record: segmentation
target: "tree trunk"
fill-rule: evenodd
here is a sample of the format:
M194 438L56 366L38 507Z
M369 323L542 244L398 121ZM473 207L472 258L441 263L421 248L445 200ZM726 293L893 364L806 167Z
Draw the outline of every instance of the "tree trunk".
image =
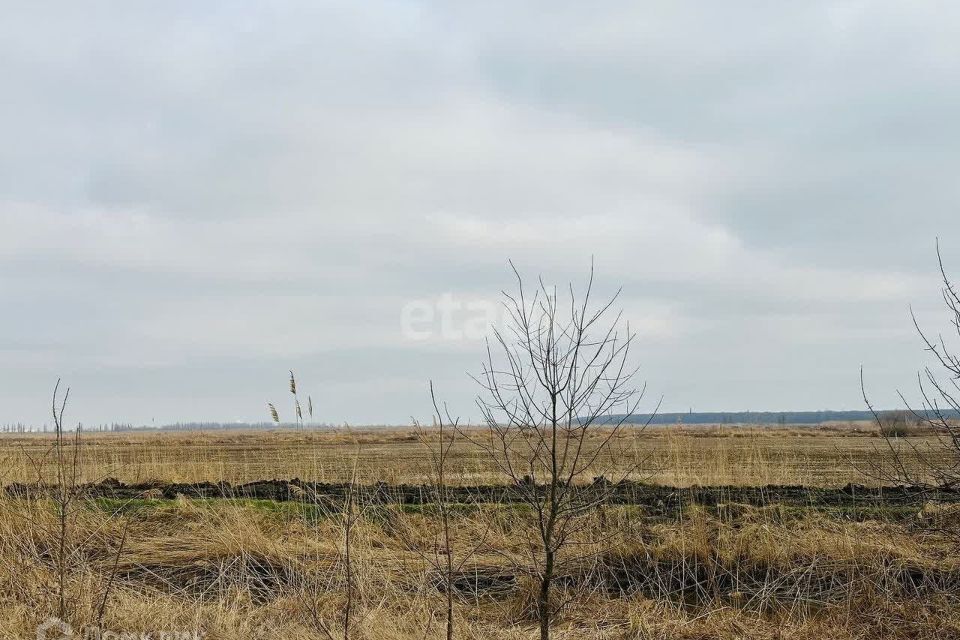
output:
M538 615L540 623L540 636L541 640L549 640L550 634L551 613L550 600L550 592L552 584L554 569L554 552L551 550L547 550L545 556L544 572L541 578L540 590L538 600Z
M446 640L454 640L453 596L453 562L449 524L449 515L446 510L446 497L444 494L442 505L443 516L444 538L446 550L446 587L445 591L446 599Z

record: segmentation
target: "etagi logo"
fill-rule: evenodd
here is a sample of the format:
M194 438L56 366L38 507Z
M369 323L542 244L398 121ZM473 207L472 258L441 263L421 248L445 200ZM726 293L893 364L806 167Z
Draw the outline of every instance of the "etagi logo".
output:
M461 298L447 292L436 299L411 300L402 307L400 317L401 333L404 338L411 341L478 341L490 336L494 328L503 328L508 318L508 313L500 302L476 298Z
M139 632L119 632L102 629L98 627L86 627L81 634L76 633L70 624L56 617L51 617L38 626L36 634L37 640L65 640L75 638L81 638L85 640L202 640L204 633L195 631L161 631Z

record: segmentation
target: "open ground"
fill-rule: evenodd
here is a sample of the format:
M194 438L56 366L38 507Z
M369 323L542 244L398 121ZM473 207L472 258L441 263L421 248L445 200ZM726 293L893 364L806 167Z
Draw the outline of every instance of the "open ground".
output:
M243 483L268 479L300 479L323 482L342 482L349 478L356 458L360 483L423 483L430 473L430 455L413 428L356 428L255 431L126 432L85 434L83 441L84 471L89 480L108 477L127 482L217 482ZM866 472L870 465L887 457L887 445L875 424L859 422L808 426L728 426L682 425L624 429L608 457L632 479L676 487L723 485L759 486L768 484L840 487L850 483L872 485L879 483ZM37 460L50 448L51 438L40 433L0 437L0 460L5 460L0 482L28 482L37 480ZM507 481L495 464L476 447L463 439L451 453L449 482L457 484L495 484ZM920 449L938 450L936 437L920 435L909 440ZM605 433L599 428L590 438L598 443ZM597 466L609 471L609 460ZM905 447L907 457L913 452Z
M0 637L29 638L58 605L60 579L71 628L159 634L163 630L201 633L208 638L445 638L441 519L430 490L433 430L355 428L351 429L256 432L124 433L82 435L77 453L78 508L72 510L62 563L57 563L60 530L50 483L57 478L50 435L12 435L0 439L4 492L0 505ZM835 638L960 638L960 573L955 532L958 494L898 493L864 472L884 459L886 442L870 424L838 424L819 427L655 427L625 430L616 447L617 462L635 498L611 501L583 518L562 560L555 634L562 638ZM483 639L535 637L535 580L529 556L534 516L521 501L512 501L505 477L467 441L454 445L448 467L450 540L457 566L453 580L456 637ZM238 491L243 484L280 479L281 494ZM922 434L911 437L907 452L934 442ZM350 560L344 557L344 525L350 526ZM347 494L355 516L344 519ZM352 617L342 619L348 600Z

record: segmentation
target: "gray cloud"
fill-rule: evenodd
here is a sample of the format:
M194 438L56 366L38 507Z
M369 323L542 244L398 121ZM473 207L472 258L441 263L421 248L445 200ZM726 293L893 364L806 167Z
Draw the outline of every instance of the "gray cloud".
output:
M580 278L594 255L606 292L623 283L626 314L640 331L643 372L668 409L859 408L858 369L862 362L879 399L890 404L924 360L906 310L911 302L925 321L938 327L934 235L943 238L948 263L960 245L957 182L950 173L960 160L959 9L950 3L850 2L792 4L581 3L272 3L261 8L224 3L105 3L6 7L0 29L0 135L0 391L1 421L43 421L49 388L60 374L76 387L76 414L87 422L262 418L264 402L282 395L285 370L295 367L330 421L399 422L427 413L426 380L433 378L454 407L470 416L471 381L482 351L480 342L409 341L399 331L403 305L443 295L488 299L512 284L506 260L559 282Z

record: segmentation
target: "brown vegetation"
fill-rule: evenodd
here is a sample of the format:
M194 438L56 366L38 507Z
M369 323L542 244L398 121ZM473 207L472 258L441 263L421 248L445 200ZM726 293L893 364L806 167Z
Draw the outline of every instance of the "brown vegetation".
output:
M409 506L381 498L361 498L352 534L351 579L344 579L342 512L308 499L293 503L251 500L162 499L162 493L115 500L84 498L72 521L65 580L74 628L96 624L102 592L110 591L101 627L121 631L200 630L209 638L324 638L316 619L336 638L343 632L343 606L350 583L354 586L351 638L445 638L444 540L455 540L458 569L451 582L457 638L528 638L537 632L535 569L525 543L537 528L528 509L507 504L448 505L449 537L438 536L438 511L429 505ZM960 638L960 573L953 537L936 531L960 520L956 506L915 504L855 509L806 507L772 501L765 507L728 502L663 511L651 505L601 507L589 513L576 529L579 544L565 550L556 582L565 605L554 624L554 634L563 638L819 638L828 632L838 638ZM684 429L653 429L638 436L664 466L658 473L707 483L741 474L746 484L793 483L811 461L833 465L836 483L862 479L843 462L876 439L850 430ZM223 480L222 469L244 479L263 471L250 452L265 450L273 477L304 475L305 450L313 449L328 478L344 478L333 464L336 455L351 463L357 444L344 434L307 432L107 435L84 438L79 480L96 480L124 459L140 460L144 468L125 467L129 475L169 480L177 462L224 446L218 462L208 465L205 480ZM37 624L58 611L57 507L46 498L0 498L0 636L32 638ZM415 452L425 450L409 430L360 430L353 435L363 443L357 470L376 478L380 461L407 459L390 470L396 481L419 482L431 475ZM36 479L24 453L51 447L50 437L4 438L3 453L20 462L10 470L27 482ZM453 448L444 481L463 487L479 474L460 475L478 459ZM284 470L281 458L291 451L301 451ZM721 461L708 465L711 452Z
M414 428L356 428L348 432L342 429L291 431L138 432L84 434L85 467L89 477L114 477L127 483L154 479L172 482L226 481L240 483L271 478L297 478L327 482L343 482L350 477L357 442L362 445L358 475L360 483L424 483L429 480L430 460ZM879 480L866 477L859 472L876 453L880 430L869 422L817 427L651 426L641 433L626 427L619 450L624 471L646 461L631 477L670 486L782 484L837 487L852 483L876 484ZM6 459L2 478L6 482L29 482L37 479L26 455L39 456L50 446L50 436L23 434L0 436L0 460ZM465 439L449 455L449 482L464 484L504 483L497 466ZM935 451L940 445L935 435L909 438L918 451ZM908 460L915 447L900 443ZM888 454L880 448L881 461Z

